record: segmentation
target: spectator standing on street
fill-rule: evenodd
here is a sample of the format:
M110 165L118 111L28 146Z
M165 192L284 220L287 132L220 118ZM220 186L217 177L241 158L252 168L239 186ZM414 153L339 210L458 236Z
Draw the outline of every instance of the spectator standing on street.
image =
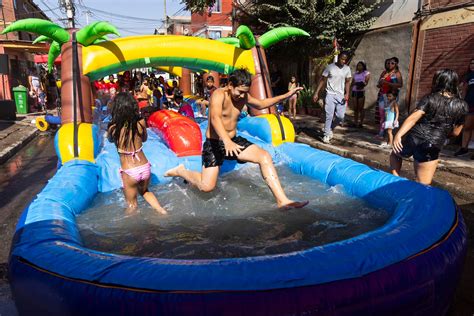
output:
M388 91L395 89L399 91L403 85L402 77L400 72L398 66L399 61L397 57L393 57L386 60L385 63L385 70L381 73L377 87L381 88L379 89L378 103L379 114L380 124L378 137L383 138L384 130L383 124L385 120L385 115L384 111L386 107L387 100L386 95Z
M397 103L397 90L391 90L386 94L387 100L387 106L385 109L385 115L384 128L386 131L387 137L387 141L382 143L381 146L383 148L391 148L393 144L393 130L399 126L398 120L399 116L399 107Z
M357 127L361 128L363 125L365 114L364 108L365 100L365 89L370 79L370 73L367 69L366 63L363 61L359 61L356 67L352 82L352 100L354 112L354 122Z
M319 83L313 98L314 103L318 101L320 91L325 84L326 88L325 110L326 116L323 141L325 143L329 143L333 135L332 131L339 123L343 121L348 100L351 84L351 71L347 64L349 54L346 52L341 52L339 56L338 61L327 66L323 72L321 81Z
M464 100L467 102L469 108L469 112L466 118L462 136L461 148L453 155L460 156L468 153L468 148L470 141L474 139L474 76L474 59L471 59L469 66L468 71L464 77L463 85L465 86L466 91ZM474 154L470 158L474 160Z
M294 120L295 118L296 120L296 105L297 103L298 93L294 94L289 98L289 116L292 116ZM290 91L298 87L299 87L299 83L296 81L296 77L294 76L292 76L290 81L288 85L288 91Z
M415 111L406 119L398 132L395 136L393 144L393 150L390 157L390 162L392 173L398 177L402 164L402 158L414 157L414 167L417 181L423 184L430 185L438 164L438 160L439 154L446 140L450 136L458 136L461 132L468 109L466 102L461 99L458 88L459 80L457 73L449 69L445 69L436 72L432 85L432 92L421 99L417 105Z

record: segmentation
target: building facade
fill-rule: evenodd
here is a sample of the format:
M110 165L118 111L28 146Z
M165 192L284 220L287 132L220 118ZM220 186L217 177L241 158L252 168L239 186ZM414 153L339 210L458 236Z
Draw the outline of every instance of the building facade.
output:
M403 80L403 87L400 92L399 101L402 115L405 116L414 109L417 101L426 94L430 92L433 74L438 70L444 68L450 68L462 75L466 72L469 62L474 56L474 3L470 0L423 0L417 1L396 0L392 1L384 1L379 9L373 12L377 19L370 29L362 35L355 49L351 64L352 71L359 60L364 60L367 64L372 78L366 90L366 109L376 109L378 89L376 85L384 66L384 60L391 57L397 57L400 61L399 66Z
M12 99L11 88L20 85L28 86L28 73L34 66L34 53L48 53L48 46L44 44L39 44L33 45L32 42L37 36L27 32L12 32L4 35L0 35L0 63L2 63L2 69L7 69L6 73L0 74L0 100ZM36 18L49 20L46 14L31 0L4 0L0 2L0 12L2 21L0 23L0 32L12 23L18 20L28 18Z
M201 13L193 13L191 16L191 30L193 36L215 39L227 36L232 33L232 25L233 7L232 0L217 0L214 6L208 9L207 12Z
M171 17L167 17L167 23L168 27L167 30L167 34L180 35L187 35L185 36L191 35L191 17L189 16L175 16Z
M474 58L474 4L472 0L423 0L423 6L418 18L418 22L416 26L417 37L414 44L413 70L414 70L411 90L410 108L412 109L417 101L426 94L430 92L433 76L436 71L445 68L454 69L461 77L467 72L470 60Z

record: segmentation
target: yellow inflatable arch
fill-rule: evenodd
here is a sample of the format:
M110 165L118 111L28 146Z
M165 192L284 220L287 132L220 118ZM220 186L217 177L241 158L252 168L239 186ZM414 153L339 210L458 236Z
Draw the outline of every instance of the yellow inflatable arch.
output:
M218 41L195 37L172 35L160 36L150 35L148 36L133 36L111 40L82 48L82 58L83 74L94 80L111 73L117 73L121 71L134 68L168 66L178 66L193 69L207 69L227 74L238 68L246 68L250 73L255 74L255 66L251 51L235 47Z

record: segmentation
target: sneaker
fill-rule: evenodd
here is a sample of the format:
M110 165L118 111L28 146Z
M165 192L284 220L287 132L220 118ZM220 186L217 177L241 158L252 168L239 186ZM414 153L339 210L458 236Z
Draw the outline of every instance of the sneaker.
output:
M323 139L323 143L329 144L330 143L330 139L332 139L327 135L328 136L324 136Z
M382 148L388 148L391 146L386 142L384 142L380 144L379 147Z
M328 135L330 141L332 139L333 137L334 136L332 131L330 131Z
M459 150L454 153L454 156L461 156L467 154L469 152L467 148L465 148L461 147Z

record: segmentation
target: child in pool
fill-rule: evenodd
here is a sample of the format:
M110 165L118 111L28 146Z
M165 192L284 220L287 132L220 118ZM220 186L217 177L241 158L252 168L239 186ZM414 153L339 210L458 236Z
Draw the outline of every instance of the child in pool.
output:
M166 210L162 208L154 194L148 190L151 172L151 166L142 150L142 142L145 142L147 138L147 132L145 122L139 115L139 110L137 102L130 94L122 92L116 95L112 103L112 118L108 128L108 135L109 141L114 142L120 157L121 165L120 172L122 180L124 194L127 202L129 212L137 207L137 197L138 193L158 212L162 214L167 214Z
M383 124L384 129L387 131L387 142L382 143L380 147L386 147L391 148L393 144L393 129L400 127L398 122L399 112L399 107L397 103L397 91L392 90L386 93L387 102L386 106L384 110L385 114L385 120Z

